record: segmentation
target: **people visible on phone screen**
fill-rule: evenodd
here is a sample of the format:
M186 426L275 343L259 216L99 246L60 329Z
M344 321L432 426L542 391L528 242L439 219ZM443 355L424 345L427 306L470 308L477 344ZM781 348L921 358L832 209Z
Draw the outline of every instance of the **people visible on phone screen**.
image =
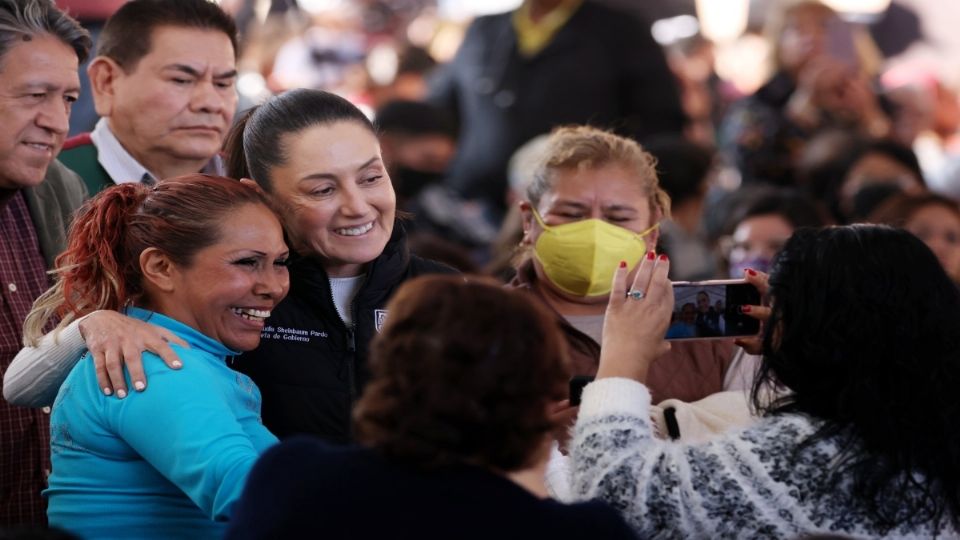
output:
M692 338L697 336L697 329L696 324L697 312L695 303L687 302L674 314L675 319L667 330L666 339Z
M697 292L696 300L697 310L695 322L698 337L715 337L723 335L722 322L721 313L716 310L711 304L710 295L704 290Z

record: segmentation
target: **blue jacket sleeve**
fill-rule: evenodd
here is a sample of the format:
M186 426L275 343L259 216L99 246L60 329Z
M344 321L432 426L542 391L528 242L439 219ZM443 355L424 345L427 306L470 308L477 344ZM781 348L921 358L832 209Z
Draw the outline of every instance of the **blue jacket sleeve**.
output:
M206 359L189 350L176 347L176 351L183 360L183 368L177 371L166 369L159 358L147 352L143 358L150 384L145 392L132 392L125 400L107 399L107 418L111 428L160 473L177 486L213 520L224 520L229 518L233 505L239 497L248 474L258 456L258 452L238 420L228 396L224 395L218 375Z

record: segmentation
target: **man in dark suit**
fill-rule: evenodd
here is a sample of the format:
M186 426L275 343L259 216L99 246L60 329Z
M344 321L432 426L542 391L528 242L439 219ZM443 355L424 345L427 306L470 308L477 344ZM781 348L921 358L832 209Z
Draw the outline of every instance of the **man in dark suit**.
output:
M459 148L447 180L465 198L482 199L500 209L505 205L506 165L512 153L525 142L562 124L593 124L641 140L646 136L663 132L680 133L686 124L677 89L661 49L651 37L649 25L636 17L587 0L526 0L517 11L478 18L469 28L455 59L438 73L432 83L430 100L449 109L460 120Z

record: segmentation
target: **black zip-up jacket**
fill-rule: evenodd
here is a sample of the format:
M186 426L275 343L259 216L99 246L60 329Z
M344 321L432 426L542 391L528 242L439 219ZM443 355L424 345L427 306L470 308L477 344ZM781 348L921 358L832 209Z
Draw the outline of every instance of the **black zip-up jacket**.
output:
M268 429L280 438L300 433L313 434L335 444L351 441L351 409L368 379L367 361L369 345L386 317L385 305L402 282L420 275L434 273L456 273L451 267L410 254L406 245L406 235L398 222L392 236L381 255L368 266L365 278L351 305L354 329L348 328L336 312L327 274L315 258L297 258L290 266L290 293L273 311L265 326L259 347L231 360L232 367L250 376L261 390L263 422Z

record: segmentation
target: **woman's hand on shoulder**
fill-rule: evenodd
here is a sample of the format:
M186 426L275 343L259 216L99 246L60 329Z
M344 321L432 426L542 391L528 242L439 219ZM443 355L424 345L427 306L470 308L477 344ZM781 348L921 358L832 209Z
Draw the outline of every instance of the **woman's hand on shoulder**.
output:
M110 310L100 310L92 313L84 318L79 325L79 330L94 361L97 379L101 389L107 395L116 394L118 398L125 398L128 392L122 368L126 366L133 384L138 391L143 391L146 387L146 380L142 363L142 352L148 351L158 355L169 368L178 369L183 365L169 343L174 343L188 348L189 344L168 330Z
M670 345L664 339L674 306L673 289L668 277L669 259L664 255L657 256L651 251L641 261L633 282L628 284L629 271L623 262L615 272L613 285L607 307L603 330L600 365L597 377L627 377L644 383L649 366L653 360L669 350Z

